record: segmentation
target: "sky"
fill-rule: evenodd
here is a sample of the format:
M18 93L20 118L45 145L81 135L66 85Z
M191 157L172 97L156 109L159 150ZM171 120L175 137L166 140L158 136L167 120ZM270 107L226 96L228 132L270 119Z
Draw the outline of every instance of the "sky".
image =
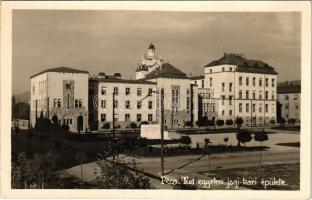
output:
M300 79L301 53L301 18L300 13L291 12L277 13L230 13L202 12L134 11L82 11L48 10L14 10L13 15L13 39L12 43L13 79L13 94L18 94L30 90L30 76L43 70L56 67L65 66L89 71L91 75L103 72L110 74L117 72L121 73L123 78L135 79L135 73L139 60L145 54L150 42L155 45L157 55L161 55L164 60L188 74L197 75L204 75L204 66L214 60L221 58L224 53L237 53L244 54L246 58L261 60L274 67L279 74L278 81L295 80Z

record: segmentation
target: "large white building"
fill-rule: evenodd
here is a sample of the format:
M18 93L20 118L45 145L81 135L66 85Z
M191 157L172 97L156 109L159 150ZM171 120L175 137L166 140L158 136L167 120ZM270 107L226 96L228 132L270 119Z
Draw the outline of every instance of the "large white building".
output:
M41 115L46 118L48 118L52 121L58 122L59 125L68 125L70 131L85 130L88 126L88 72L86 71L79 70L66 67L59 67L45 70L30 77L31 81L31 87L30 120L32 127L35 127L37 120Z
M214 97L218 102L217 111L217 119L232 119L233 121L238 117L242 117L244 121L244 125L263 125L276 120L276 102L277 73L274 68L263 62L262 61L246 59L243 55L233 54L224 54L224 56L219 59L212 62L205 66L205 80L204 84L206 88L213 89Z

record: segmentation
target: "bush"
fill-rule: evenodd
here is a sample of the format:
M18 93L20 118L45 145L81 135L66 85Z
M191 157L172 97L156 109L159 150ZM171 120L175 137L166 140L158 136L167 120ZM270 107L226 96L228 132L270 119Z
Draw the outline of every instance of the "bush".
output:
M235 121L235 123L236 123L238 128L240 128L244 121L243 120L241 117L237 117Z
M216 124L219 126L223 126L224 124L224 120L219 119L219 120L216 121Z
M104 129L110 129L110 123L104 123L102 127Z
M288 120L288 124L295 124L296 123L296 119L292 118L291 118L289 119Z
M141 124L141 125L144 124L142 125L146 124L150 124L146 121L142 121Z
M202 120L198 120L197 122L196 120L196 125L200 127L204 125Z
M207 121L208 126L214 126L215 125L213 120L208 120L208 123Z
M232 119L228 119L227 121L226 119L226 125L228 125L229 126L234 124L232 123L234 123Z
M186 145L190 145L191 143L191 138L188 136L181 136L180 140L179 141L180 143Z
M272 119L268 122L271 124L275 124L276 123L274 119Z
M129 124L131 125L129 125L131 129L133 129L137 128L137 124L133 122L131 123Z
M236 138L238 142L238 146L240 146L240 143L243 143L245 147L245 143L248 142L250 142L252 139L250 132L241 132L243 131L240 132L236 134Z
M277 121L277 123L281 124L279 125L283 125L287 122L286 121L285 119L281 117L282 118L278 118Z
M69 131L69 126L66 124L64 124L64 126L63 124L61 128L65 131L67 131L65 132Z
M191 121L187 121L183 124L188 127L192 126L192 122Z

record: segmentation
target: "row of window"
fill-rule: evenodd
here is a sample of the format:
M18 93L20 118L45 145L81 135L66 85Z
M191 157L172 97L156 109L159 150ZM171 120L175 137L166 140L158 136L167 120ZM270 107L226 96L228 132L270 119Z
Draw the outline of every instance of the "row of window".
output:
M200 80L201 84L201 88L204 88L204 80ZM194 83L197 87L198 85L198 83L196 79L194 82Z
M246 90L245 93L245 99L249 99L250 97L250 95L249 90ZM265 100L269 100L269 91L265 91ZM271 100L275 100L275 92L273 91L271 91ZM241 89L239 92L239 99L243 99L243 92ZM262 100L262 91L259 91L258 98L260 100ZM254 90L252 93L252 99L256 99L256 93Z
M39 95L42 95L46 93L46 91L47 81L45 80L41 81L39 81L38 84L38 91ZM34 85L33 83L32 90L32 95L35 95L36 91L35 83Z
M101 95L105 95L103 96L107 95L107 88L105 87L101 87ZM137 96L142 96L142 88L137 88L136 92ZM118 87L114 87L113 89L113 93L116 95L119 95L119 89ZM125 95L129 95L131 94L131 90L128 86L126 89L125 87ZM151 94L153 92L153 88L149 88L148 90L148 94Z
M247 103L245 105L245 112L250 112L250 105L251 104ZM239 111L240 113L243 112L243 104L241 103L239 103ZM265 112L268 113L269 111L269 105L267 104L265 104ZM256 104L252 104L252 112L256 112ZM262 105L260 104L258 108L258 112L261 113L262 113ZM275 111L275 107L273 103L272 105L272 113L276 112Z
M245 77L245 85L248 86L249 86L250 82L249 83L250 78L249 80L250 77ZM265 87L269 87L269 79L267 78L265 78ZM239 79L239 85L242 86L243 84L243 77L240 76ZM256 86L256 77L253 77L252 80L252 86ZM275 87L275 80L273 77L271 80L271 87ZM262 78L259 78L258 82L258 86L262 86Z
M225 67L222 67L222 72L228 71L232 72L233 70L232 66L231 68L230 66L228 69L227 71ZM209 69L211 70L208 72L213 73L213 69Z
M101 100L101 107L102 109L106 109L107 103L107 101L105 100ZM130 109L131 108L131 104L129 100L126 100L125 103L125 107L126 109ZM137 101L136 107L137 109L141 109L142 107L142 103L141 101ZM116 100L114 101L114 105L113 105L116 110L119 106L119 102L120 101ZM153 109L153 103L152 101L148 101L148 109Z
M54 99L53 102L53 107L56 107L54 108L58 107L62 107L62 100L60 99ZM75 99L75 105L74 103L75 108L82 108L82 99Z
M107 120L107 115L105 114L101 114L101 122L106 122ZM137 114L136 116L136 120L137 122L141 122L142 120L142 114ZM130 114L125 114L125 121L128 122L130 121ZM147 121L153 121L153 114L148 114L148 118ZM118 117L115 116L114 121L116 122L118 121Z

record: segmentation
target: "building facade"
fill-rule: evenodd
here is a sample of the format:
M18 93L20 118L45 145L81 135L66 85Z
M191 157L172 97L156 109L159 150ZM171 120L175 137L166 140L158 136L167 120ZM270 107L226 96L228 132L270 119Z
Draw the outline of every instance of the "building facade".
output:
M39 117L47 118L61 126L62 125L69 125L69 131L74 132L80 130L85 130L88 126L88 73L89 72L66 67L61 67L57 68L54 68L43 71L30 77L31 81L30 120L32 128L33 126L34 128Z
M216 108L217 118L225 120L230 119L234 121L238 116L244 119L244 125L265 125L276 120L276 101L277 73L274 68L261 61L255 60L247 60L243 55L233 54L224 54L224 56L219 59L212 62L205 66L205 87L213 90L214 98L218 103Z
M278 83L277 89L278 101L278 109L277 107L278 118L283 118L288 122L290 118L291 119L296 123L300 123L300 112L301 92L301 81L299 80L297 81L290 81Z

